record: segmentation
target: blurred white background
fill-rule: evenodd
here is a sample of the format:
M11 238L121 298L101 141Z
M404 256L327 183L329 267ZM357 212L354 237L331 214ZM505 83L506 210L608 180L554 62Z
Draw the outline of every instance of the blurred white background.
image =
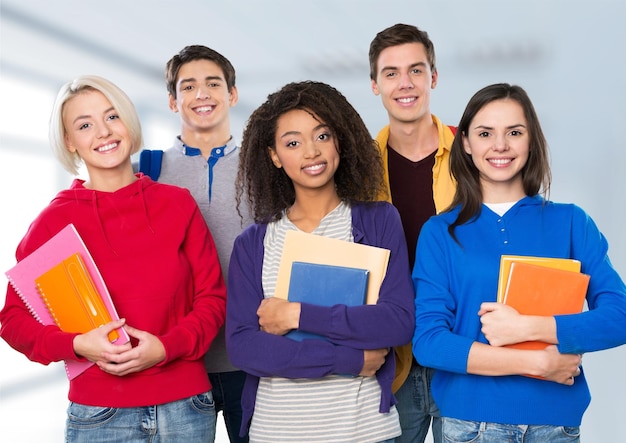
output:
M0 0L0 206L3 214L0 235L0 271L14 265L14 250L30 222L59 189L67 187L72 179L52 157L47 141L47 122L55 94L62 84L81 74L98 74L110 79L127 91L141 115L147 148L167 148L178 133L178 117L169 111L163 75L165 62L187 44L205 44L223 53L236 67L240 100L233 112L233 132L238 141L248 115L271 93L286 83L307 79L325 81L341 90L361 114L373 135L386 123L386 113L370 89L367 51L376 32L401 21L427 30L435 44L440 78L432 97L432 111L448 124L456 124L470 96L484 85L501 81L523 85L533 100L551 147L553 173L552 200L577 203L590 213L609 240L611 259L620 273L626 277L626 235L622 234L626 210L623 180L626 155L622 138L626 119L625 52L622 46L626 39L626 4L619 0L442 0L438 1L400 0L312 0L295 2L286 0L212 2L207 0L110 0L106 2L67 0ZM44 367L30 362L1 341L0 346L0 440L8 442L62 442L68 384L61 364ZM613 442L621 440L621 421L626 415L626 385L620 378L626 366L625 347L585 356L585 366L593 398L582 425L583 442ZM217 443L228 441L220 428Z

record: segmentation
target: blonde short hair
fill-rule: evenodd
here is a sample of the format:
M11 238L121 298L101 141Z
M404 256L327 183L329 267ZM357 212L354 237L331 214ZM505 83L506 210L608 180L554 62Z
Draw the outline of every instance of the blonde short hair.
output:
M51 114L49 126L49 140L55 155L65 169L74 175L78 175L82 160L77 152L71 152L66 143L66 129L63 122L63 113L65 104L74 97L88 91L97 91L103 94L109 101L128 130L132 144L131 155L139 152L143 145L142 131L138 115L132 102L126 94L121 89L111 82L101 77L93 75L83 75L63 85L58 92Z

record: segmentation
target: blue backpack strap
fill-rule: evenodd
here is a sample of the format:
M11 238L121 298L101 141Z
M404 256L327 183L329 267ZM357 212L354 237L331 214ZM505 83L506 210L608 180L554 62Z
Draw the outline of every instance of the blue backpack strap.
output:
M161 171L161 167L163 154L163 150L149 150L145 149L140 153L139 164L139 171L149 176L152 180L157 181L160 175Z

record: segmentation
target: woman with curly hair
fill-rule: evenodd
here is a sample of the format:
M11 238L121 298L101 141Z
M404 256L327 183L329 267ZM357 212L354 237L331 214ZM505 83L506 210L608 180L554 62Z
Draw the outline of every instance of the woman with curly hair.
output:
M253 211L256 223L249 227L236 239L230 263L227 315L227 348L234 364L248 373L242 401L243 413L242 434L249 430L250 442L388 442L401 433L391 389L395 366L391 347L409 342L414 324L413 292L403 231L397 210L390 204L376 201L382 186L383 169L379 152L360 116L340 92L324 83L306 81L289 84L271 95L251 116L243 135L237 184L239 203L245 195ZM375 305L321 307L312 304L291 302L273 297L285 235L290 229L391 250L389 265ZM295 329L322 335L326 340L293 340L283 335Z

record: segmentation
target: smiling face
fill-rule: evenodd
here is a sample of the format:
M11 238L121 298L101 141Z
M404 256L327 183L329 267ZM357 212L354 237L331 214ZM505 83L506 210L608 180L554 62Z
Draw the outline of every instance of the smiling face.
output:
M339 155L336 144L336 140L329 126L314 118L309 112L302 110L292 110L278 117L275 138L275 149L269 149L269 153L274 164L278 168L283 168L285 172L293 182L297 197L299 193L305 190L328 190L334 192L334 175L339 165Z
M407 43L383 49L378 58L376 80L372 80L371 87L375 95L380 95L383 105L388 113L390 121L406 123L414 122L426 117L430 118L430 91L436 87L437 79L437 72L432 71L424 45L420 43Z
M68 151L77 153L83 160L91 177L108 170L125 170L129 167L132 148L132 141L127 129L110 102L101 92L93 90L86 90L69 99L64 106L62 115L65 132L65 140Z
M238 99L237 88L233 87L229 93L223 72L219 65L209 60L201 59L186 63L179 69L176 85L176 97L169 95L169 104L171 111L180 112L182 124L182 138L190 143L196 134L206 132L220 133L224 139L230 137L230 122L229 117L230 107L234 106Z
M508 99L500 99L488 103L476 114L470 123L468 133L462 135L464 151L471 156L474 164L479 172L484 201L489 203L508 202L516 201L525 196L522 178L522 170L528 161L530 140L528 126L522 106L516 100Z

